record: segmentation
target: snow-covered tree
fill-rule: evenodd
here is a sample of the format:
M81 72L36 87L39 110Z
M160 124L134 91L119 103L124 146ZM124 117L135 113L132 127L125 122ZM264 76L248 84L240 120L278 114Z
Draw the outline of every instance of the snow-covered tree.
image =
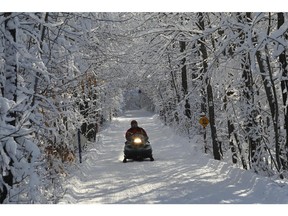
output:
M133 29L136 54L134 57L141 67L142 75L139 79L145 80L141 88L151 96L156 108L163 120L183 132L199 133L198 119L201 112L205 112L210 118L210 130L207 135L211 133L213 145L207 144L214 147L214 157L218 159L231 155L234 163L240 162L241 166L246 169L250 168L259 173L264 173L269 175L275 171L279 173L286 169L287 157L286 143L287 135L281 128L287 129L285 121L280 116L286 113L278 107L281 100L286 104L285 69L285 50L287 46L284 41L287 36L287 28L284 21L287 13L162 13L142 13L138 14L140 24ZM191 120L187 120L187 107L191 114ZM226 152L231 147L231 153ZM281 76L278 75L281 68ZM187 100L191 106L187 106Z

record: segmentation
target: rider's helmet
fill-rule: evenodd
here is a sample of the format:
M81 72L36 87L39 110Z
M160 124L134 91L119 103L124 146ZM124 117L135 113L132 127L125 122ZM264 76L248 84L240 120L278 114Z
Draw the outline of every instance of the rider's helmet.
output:
M131 123L131 127L135 128L136 126L137 128L138 124L136 120L132 120Z

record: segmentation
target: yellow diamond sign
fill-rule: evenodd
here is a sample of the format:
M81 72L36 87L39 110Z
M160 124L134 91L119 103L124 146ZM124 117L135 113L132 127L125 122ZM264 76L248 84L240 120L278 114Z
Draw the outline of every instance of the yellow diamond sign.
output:
M200 118L199 123L205 128L209 123L209 121L207 117L205 116L204 116Z

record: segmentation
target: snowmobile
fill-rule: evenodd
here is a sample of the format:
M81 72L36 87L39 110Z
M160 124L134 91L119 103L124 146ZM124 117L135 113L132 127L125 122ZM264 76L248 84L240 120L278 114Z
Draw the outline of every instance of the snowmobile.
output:
M124 156L123 163L127 163L127 159L138 160L136 161L141 161L147 158L150 158L150 161L154 161L154 159L152 155L152 148L149 141L145 140L144 136L141 134L133 134L130 141L126 141L124 148Z

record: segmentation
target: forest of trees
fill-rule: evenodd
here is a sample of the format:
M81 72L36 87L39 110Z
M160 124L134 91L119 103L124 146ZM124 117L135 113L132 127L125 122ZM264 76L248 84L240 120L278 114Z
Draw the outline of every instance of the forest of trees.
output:
M61 193L61 182L65 176L67 167L77 160L77 135L78 129L89 141L94 142L96 134L104 123L122 112L125 106L125 92L137 88L150 99L154 110L165 124L175 129L177 133L191 138L195 135L206 136L205 152L203 139L203 154L210 154L214 159L230 161L235 165L265 176L275 175L281 178L288 178L288 75L287 61L288 13L201 13L69 13L0 13L0 199L0 203L39 203L56 202ZM210 122L205 130L198 123L201 113L205 113Z

